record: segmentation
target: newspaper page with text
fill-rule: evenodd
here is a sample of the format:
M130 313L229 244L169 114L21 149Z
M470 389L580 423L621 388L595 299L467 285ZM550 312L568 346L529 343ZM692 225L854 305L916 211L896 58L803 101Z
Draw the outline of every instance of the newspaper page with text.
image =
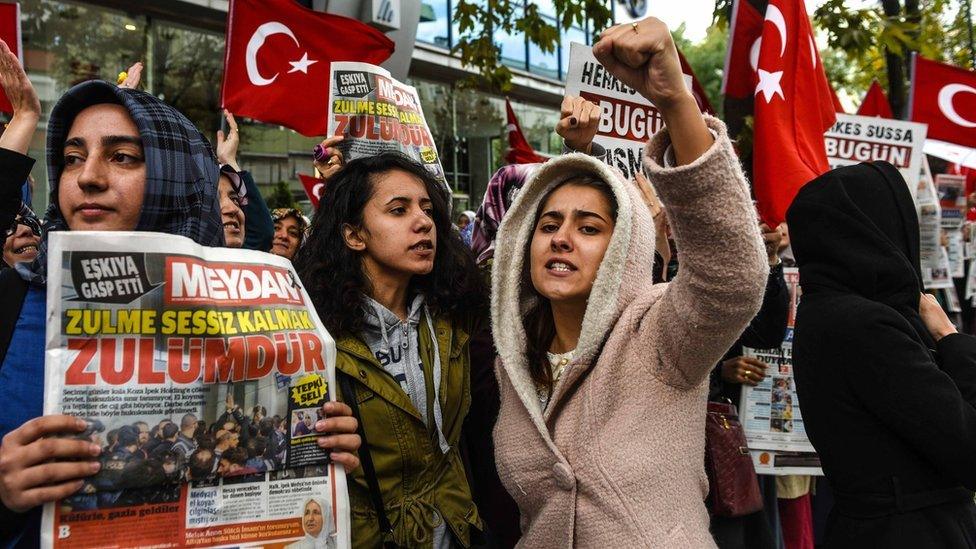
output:
M346 137L338 146L347 161L372 156L385 151L400 151L423 165L448 189L445 174L416 89L393 78L390 73L381 67L360 62L331 62L331 73L329 135L342 135Z
M335 343L320 321L289 260L250 250L202 247L183 237L147 232L55 232L50 239L47 295L48 315L44 414L69 414L86 419L90 428L78 436L102 446L101 469L75 495L45 506L42 539L44 547L198 547L257 546L272 543L344 548L349 546L348 505L344 473L318 445L313 423L324 417L324 404L334 399Z
M744 348L745 356L755 358L769 365L766 377L756 386L743 384L739 407L740 417L750 450L760 450L811 453L815 451L805 432L800 403L797 397L793 374L792 353L794 323L800 296L799 273L797 268L784 268L784 277L790 293L790 305L786 336L781 347L772 349L758 349Z

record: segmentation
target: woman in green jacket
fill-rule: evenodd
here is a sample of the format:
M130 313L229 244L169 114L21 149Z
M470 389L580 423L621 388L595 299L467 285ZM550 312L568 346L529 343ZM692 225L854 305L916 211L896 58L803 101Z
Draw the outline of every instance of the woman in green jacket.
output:
M337 377L343 398L357 411L366 436L360 456L364 465L350 475L353 547L380 547L391 542L402 547L468 547L481 528L481 519L473 502L459 448L461 428L470 404L469 336L477 319L485 317L486 292L472 257L452 227L446 190L423 166L396 152L351 161L328 184L307 240L295 262L318 313L337 342Z

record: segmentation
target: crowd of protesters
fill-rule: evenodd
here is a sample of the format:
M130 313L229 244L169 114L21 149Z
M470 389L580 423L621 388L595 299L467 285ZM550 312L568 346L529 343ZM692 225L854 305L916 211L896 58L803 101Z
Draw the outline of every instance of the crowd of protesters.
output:
M315 434L348 473L354 547L687 547L756 548L813 547L813 517L787 502L810 494L813 480L761 478L762 510L722 517L707 505L709 483L704 464L706 400L738 401L742 385L759 385L771 368L742 349L779 347L785 336L790 304L783 266L799 265L804 296L796 324L796 377L810 439L821 455L833 502L827 546L968 547L976 537L972 458L976 455L976 340L958 333L942 309L921 291L917 216L899 173L880 163L833 171L803 189L784 224L773 228L757 220L748 185L722 121L702 114L686 88L670 32L660 21L649 19L603 31L592 51L608 72L658 107L667 126L646 144L641 173L631 183L596 157L597 106L580 98L566 97L555 131L564 139L565 153L540 165L504 166L490 181L480 210L452 215L449 196L427 168L396 152L346 162L333 136L314 148L313 164L327 181L319 209L310 221L299 209L269 210L252 176L238 164L239 126L230 112L214 146L182 114L138 88L139 64L120 85L93 80L72 87L54 107L47 128L50 206L41 219L26 205L21 189L34 162L25 152L41 114L37 96L14 55L0 42L0 82L16 111L0 141L0 225L7 228L0 292L10 297L0 312L0 398L9 412L0 418L0 531L11 544L38 538L39 505L60 499L76 510L174 500L179 481L205 482L217 476L243 478L281 467L288 437ZM182 235L200 244L267 251L292 260L322 321L336 340L339 401L283 419L256 405L248 415L229 398L224 414L208 427L193 414L113 428L68 415L42 417L47 233L60 230L140 230ZM315 538L323 527L311 517L305 530Z

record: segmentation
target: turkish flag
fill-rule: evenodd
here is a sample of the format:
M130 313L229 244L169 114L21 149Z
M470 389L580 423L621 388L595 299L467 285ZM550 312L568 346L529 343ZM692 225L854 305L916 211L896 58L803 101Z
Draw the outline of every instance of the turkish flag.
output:
M692 92L701 111L714 116L715 112L710 103L703 87L697 78L690 64L680 50L678 50L679 61L683 74L691 77L692 83Z
M313 176L302 174L298 174L300 180L314 208L318 209L321 197L324 192L325 184L326 184L325 180Z
M758 79L754 99L753 183L761 218L774 228L785 219L785 212L800 187L829 169L826 154L823 134L836 120L832 90L828 82L814 42L812 29L802 0L770 0L767 9L757 67Z
M20 22L20 8L18 3L0 3L0 37L8 46L12 53L17 55L23 66L22 40ZM1 89L0 91L0 112L13 114L13 107Z
M911 103L911 120L928 124L927 136L932 139L945 141L969 147L976 147L976 72L932 61L916 55L913 60Z
M752 98L757 81L756 74L756 66L760 44L758 40L762 37L764 19L761 11L749 0L734 0L727 52L721 92L726 96L735 99Z
M381 32L359 21L335 15L308 10L291 0L231 0L227 26L224 79L222 89L222 106L235 114L289 127L307 136L326 135L330 110L328 102L330 86L330 61L356 61L378 65L390 57L394 50L394 43Z
M888 99L878 81L874 80L865 96L863 101L856 114L863 116L870 116L895 119Z
M548 159L541 156L536 153L529 144L523 134L510 102L506 98L507 122L506 129L508 133L509 146L509 150L506 155L506 160L508 164L521 164L540 163L544 162Z

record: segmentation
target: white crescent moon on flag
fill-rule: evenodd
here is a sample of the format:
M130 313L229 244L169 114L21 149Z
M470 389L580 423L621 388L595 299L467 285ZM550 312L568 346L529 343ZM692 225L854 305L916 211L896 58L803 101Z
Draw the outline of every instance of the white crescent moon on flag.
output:
M954 123L963 127L972 128L976 128L976 122L967 119L961 116L955 109L953 105L953 99L956 94L961 93L967 93L976 94L976 88L962 84L955 83L944 86L940 91L938 95L938 104L940 109L945 116Z
M314 195L317 199L321 199L321 194L324 187L324 183L318 183L313 186L312 191L313 197Z
M767 10L765 20L772 23L777 29L780 35L781 41L781 50L780 57L784 56L787 38L787 32L785 19L781 11L775 5L769 4ZM758 69L759 56L762 42L762 34L753 42L749 54L750 63L754 71Z
M247 44L246 51L246 68L249 79L254 86L265 86L273 83L276 79L279 73L275 73L271 78L264 78L259 71L256 58L259 50L264 44L266 38L276 34L284 34L288 36L295 42L296 46L300 46L299 42L291 30L286 26L279 22L269 22L261 25L257 28Z
M785 19L781 11L773 4L769 4L766 13L765 20L772 23L777 29L780 35L781 41L781 51L780 56L783 57L785 50L787 39L787 27Z

